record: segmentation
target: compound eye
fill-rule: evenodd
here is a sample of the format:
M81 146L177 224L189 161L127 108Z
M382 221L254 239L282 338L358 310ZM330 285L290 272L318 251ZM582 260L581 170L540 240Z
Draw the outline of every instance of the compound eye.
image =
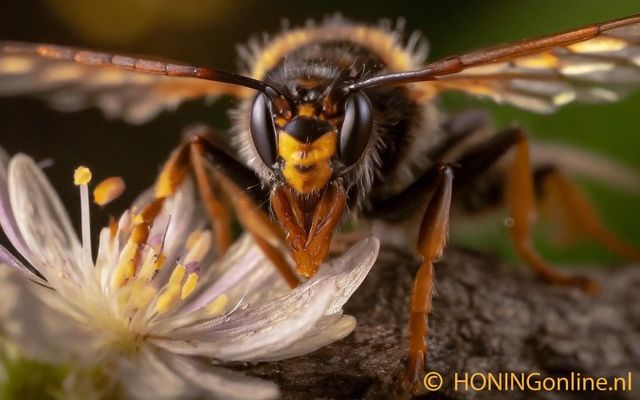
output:
M275 164L277 155L275 127L272 115L272 111L271 102L267 96L262 93L258 93L253 101L250 113L250 134L255 147L262 161L270 168Z
M339 154L346 167L355 164L361 157L368 144L371 137L373 124L373 116L371 103L365 94L361 92L357 92L349 97L345 104L345 110L344 119L339 137Z

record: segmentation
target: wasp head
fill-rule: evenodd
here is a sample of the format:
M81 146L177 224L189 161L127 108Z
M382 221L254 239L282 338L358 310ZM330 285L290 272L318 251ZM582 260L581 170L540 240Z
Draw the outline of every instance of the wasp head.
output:
M271 202L274 213L287 233L287 238L300 273L305 276L312 276L328 253L331 237L345 210L347 188L345 179L349 171L359 167L369 146L373 125L373 111L368 97L362 92L347 94L339 99L332 99L334 93L329 86L318 91L311 81L302 83L294 99L279 94L271 96L265 93L258 93L253 101L250 112L250 131L252 140L257 153L265 165L272 171L275 182L272 187Z

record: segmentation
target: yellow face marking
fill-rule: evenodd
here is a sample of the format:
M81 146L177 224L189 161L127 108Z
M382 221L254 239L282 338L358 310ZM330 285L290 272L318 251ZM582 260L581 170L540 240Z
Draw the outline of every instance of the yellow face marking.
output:
M306 103L298 106L298 115L306 117L314 117L315 115L315 108L312 104Z
M27 57L19 56L5 56L0 59L0 73L5 74L19 74L29 72L33 68L34 64L33 60Z
M327 184L333 172L329 164L330 160L336 152L337 147L337 133L334 131L326 133L311 143L304 143L299 141L285 132L280 130L279 137L278 152L284 161L284 166L282 170L285 179L290 186L300 193L311 193L320 189Z
M285 118L281 117L276 117L275 120L276 125L279 127L284 127L282 126L286 125L287 121Z
M591 53L612 52L624 49L628 43L621 39L612 37L601 36L588 40L572 44L568 46L568 49L577 53Z

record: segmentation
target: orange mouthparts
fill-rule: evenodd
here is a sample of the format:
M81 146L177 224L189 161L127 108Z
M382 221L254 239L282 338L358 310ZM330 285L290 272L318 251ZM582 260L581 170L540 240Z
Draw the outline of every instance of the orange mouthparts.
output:
M296 192L287 185L281 185L272 192L271 199L271 205L276 217L286 233L286 239L290 247L292 256L297 265L297 270L299 274L306 278L314 276L319 266L327 256L334 231L341 219L346 205L346 194L342 188L334 182L329 184L317 194L303 195Z

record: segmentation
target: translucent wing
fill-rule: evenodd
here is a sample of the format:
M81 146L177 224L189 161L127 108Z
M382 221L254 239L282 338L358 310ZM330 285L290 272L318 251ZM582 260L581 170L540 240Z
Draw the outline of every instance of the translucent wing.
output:
M415 85L429 98L447 90L456 90L490 98L536 112L547 113L573 101L596 102L615 101L632 91L640 88L640 16L633 16L556 34L512 43L448 58L431 63L421 70L380 76L352 85L354 88L377 86L388 84L421 82Z
M204 67L193 66L51 45L0 41L0 95L16 95L27 94L46 99L54 108L64 111L73 111L93 106L98 107L110 118L121 118L131 123L142 123L154 118L161 110L174 109L185 100L203 97L211 99L224 94L242 96L252 92L243 87L221 82L218 80L242 84L243 77Z

